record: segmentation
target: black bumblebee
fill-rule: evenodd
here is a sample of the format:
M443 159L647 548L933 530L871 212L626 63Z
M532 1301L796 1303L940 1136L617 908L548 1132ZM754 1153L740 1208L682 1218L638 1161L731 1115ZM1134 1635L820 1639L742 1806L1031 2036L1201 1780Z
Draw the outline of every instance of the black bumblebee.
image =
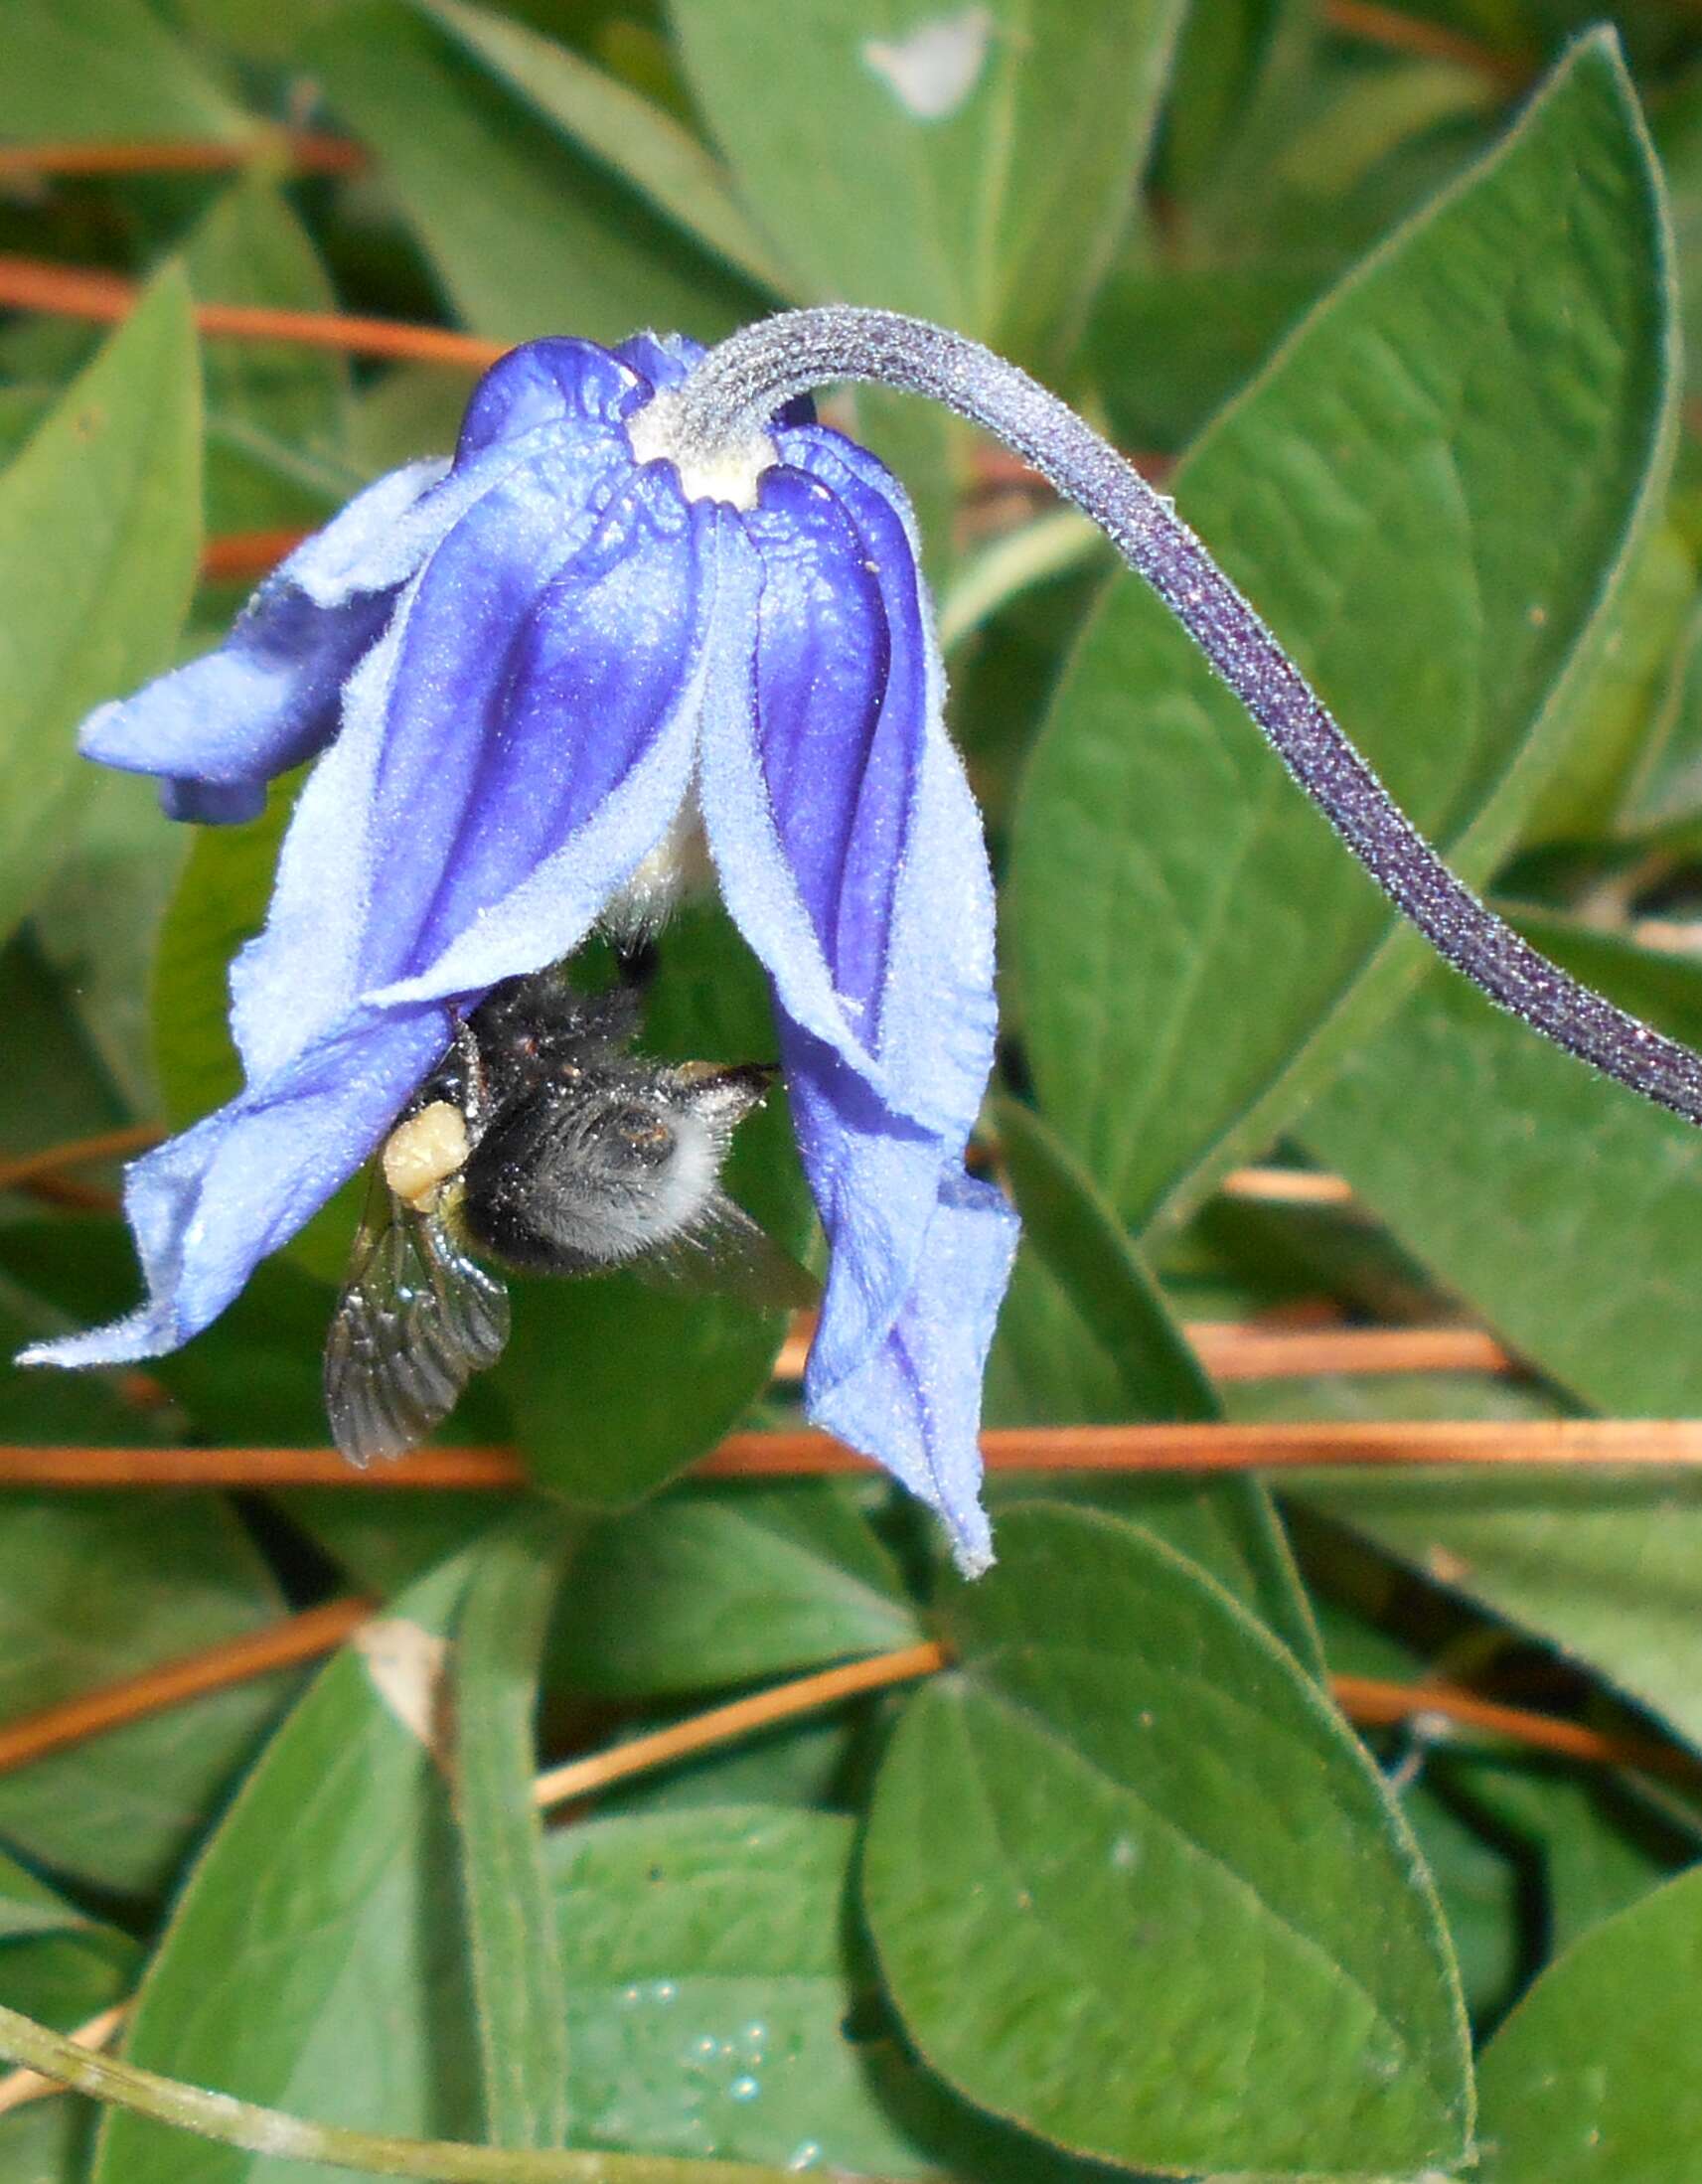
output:
M471 1373L495 1363L509 1336L508 1289L474 1254L517 1270L562 1275L599 1274L630 1265L651 1280L719 1289L767 1307L813 1302L813 1281L719 1187L719 1171L736 1125L765 1098L776 1074L769 1065L669 1064L631 1053L640 1001L630 986L586 997L550 972L505 981L457 1027L455 1039L387 1138L326 1344L324 1381L328 1416L337 1446L356 1464L403 1453L419 1443L455 1404Z

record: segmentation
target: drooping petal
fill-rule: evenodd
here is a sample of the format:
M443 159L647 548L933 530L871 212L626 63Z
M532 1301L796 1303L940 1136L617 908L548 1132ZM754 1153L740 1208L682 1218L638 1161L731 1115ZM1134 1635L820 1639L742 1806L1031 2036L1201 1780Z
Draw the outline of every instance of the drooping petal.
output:
M881 471L840 460L838 435L803 427L780 437L811 469L783 465L766 476L759 508L742 521L763 561L753 690L704 715L703 806L728 906L773 977L783 1010L866 1075L890 1107L945 1138L967 1136L990 1069L997 1016L993 994L993 895L978 812L942 720L944 685L901 492Z
M117 1364L169 1352L208 1325L236 1296L257 1263L296 1233L342 1182L365 1163L447 1041L444 1011L426 1008L385 1016L363 1012L271 1079L250 1085L231 1103L129 1167L124 1200L148 1286L148 1300L134 1313L110 1326L32 1348L22 1362L77 1366Z
M335 734L342 684L385 626L397 581L396 536L444 477L445 464L416 464L378 481L280 566L257 591L226 642L212 653L153 682L131 698L101 706L83 724L78 745L85 756L121 769L162 775L167 816L220 820L252 818L263 805L264 782L316 754ZM231 794L197 794L199 784ZM426 538L425 526L413 526L414 538Z
M612 446L600 472L575 479L576 501L567 504L547 463L523 462L469 511L397 605L388 630L349 684L343 731L305 788L282 853L270 922L232 970L233 1026L248 1069L265 1075L363 998L390 1008L470 993L561 957L581 938L608 895L667 830L690 782L694 712L707 600L697 566L703 522L658 474L640 472Z
M980 1502L979 1413L983 1370L1016 1243L1016 1218L999 1191L966 1175L957 1157L916 1126L885 1112L860 1076L820 1043L794 1030L783 1035L782 1049L802 1159L829 1237L832 1260L805 1379L806 1410L812 1420L876 1460L943 1517L964 1574L976 1575L993 1559L987 1521Z

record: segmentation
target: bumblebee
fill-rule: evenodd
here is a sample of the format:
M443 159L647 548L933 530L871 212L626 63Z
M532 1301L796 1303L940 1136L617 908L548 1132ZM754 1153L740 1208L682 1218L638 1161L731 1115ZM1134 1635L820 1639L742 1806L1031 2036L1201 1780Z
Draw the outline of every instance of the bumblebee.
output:
M630 1266L652 1281L725 1291L765 1307L812 1302L813 1282L720 1188L719 1171L738 1123L765 1098L776 1072L765 1064L665 1063L630 1052L639 1022L639 998L631 986L583 996L550 972L505 981L456 1027L454 1040L385 1141L326 1344L324 1385L328 1417L337 1446L357 1465L411 1450L449 1413L471 1375L499 1358L511 1326L507 1285L481 1258L511 1270L580 1277Z

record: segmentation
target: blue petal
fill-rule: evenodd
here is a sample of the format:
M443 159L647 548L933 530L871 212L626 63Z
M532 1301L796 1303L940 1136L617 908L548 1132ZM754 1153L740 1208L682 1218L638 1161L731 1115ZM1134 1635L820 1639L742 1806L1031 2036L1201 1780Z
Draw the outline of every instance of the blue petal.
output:
M249 1074L268 1075L362 999L390 1008L470 993L567 954L623 878L665 833L688 787L706 596L698 580L698 539L708 512L693 513L657 469L641 472L611 444L601 470L576 476L568 499L550 449L521 463L471 509L398 604L388 630L349 684L343 731L306 786L284 845L268 927L232 967L233 1028Z
M204 658L157 680L129 699L100 707L85 721L78 740L83 755L117 768L166 776L164 800L169 816L219 820L253 817L262 806L265 781L315 755L336 732L341 686L382 630L390 609L397 537L443 476L442 463L414 465L379 481L290 558L260 587L225 644ZM241 794L197 796L196 783Z
M612 353L584 340L550 338L524 345L503 356L482 378L469 400L458 439L455 467L462 469L489 450L542 431L553 438L577 438L584 427L607 432L648 395L649 389L641 383L642 366L634 366L625 349Z
M712 692L704 722L701 798L724 893L733 915L770 972L783 1010L862 1073L890 1107L962 1146L978 1107L994 1053L993 895L978 812L942 720L944 684L901 492L881 471L841 460L837 435L805 428L781 435L811 471L783 465L765 477L760 508L742 521L763 561L756 657L743 690Z
M440 1008L385 1016L356 1015L275 1077L246 1089L229 1105L132 1165L126 1173L125 1211L135 1235L149 1292L146 1304L121 1322L26 1351L21 1362L78 1366L118 1364L171 1351L202 1329L234 1299L261 1258L283 1245L371 1155L447 1041L446 1019Z
M966 1175L956 1156L910 1124L882 1112L868 1088L838 1056L793 1030L781 1040L801 1155L828 1232L832 1256L819 1324L805 1376L806 1411L815 1422L880 1463L944 1518L959 1567L973 1577L992 1561L991 1540L978 1494L982 1472L978 1435L982 1375L1016 1242L1017 1220L999 1191Z

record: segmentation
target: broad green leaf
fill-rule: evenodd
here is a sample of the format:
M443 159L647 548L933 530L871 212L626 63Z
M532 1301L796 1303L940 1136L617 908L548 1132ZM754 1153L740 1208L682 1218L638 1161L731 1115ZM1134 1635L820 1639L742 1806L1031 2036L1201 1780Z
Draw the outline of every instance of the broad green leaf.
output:
M37 898L30 921L38 943L63 980L67 999L85 1036L133 1113L151 1116L159 1106L148 996L162 921L191 846L189 829L168 824L160 809L157 783L151 777L95 770L73 848Z
M1696 2068L1693 2000L1702 1982L1702 1874L1701 1869L1674 1880L1583 1937L1546 1971L1488 2046L1482 2058L1483 2184L1689 2184L1702 2135L1702 2075Z
M519 2148L561 2146L568 2142L568 2049L561 2007L562 1981L545 1867L542 1829L531 1792L538 1765L535 1726L542 1645L570 1541L561 1512L531 1503L470 1551L471 1571L454 1640L455 1797L488 2137L499 2146Z
M949 1592L944 1619L960 1667L912 1698L879 1773L864 1851L864 1903L890 1993L922 2058L977 2104L1074 2152L1141 2168L1236 2174L1380 2177L1458 2162L1470 2151L1470 2078L1457 1978L1434 1896L1409 1833L1367 1757L1315 1686L1215 1582L1139 1529L1100 1513L1039 1502L1003 1512L998 1566L984 1581Z
M147 1973L126 2043L128 2058L146 2067L323 2120L411 2135L477 2137L476 2045L455 1878L449 1792L436 1739L446 1637L470 1573L454 1563L425 1578L328 1664L277 1734L202 1854ZM121 2111L108 2110L92 2176L103 2184L322 2184L324 2169L197 2142Z
M302 344L222 341L209 344L206 364L209 527L215 532L319 525L347 493L333 482L345 458L351 389L346 359ZM337 297L310 238L276 189L252 174L233 185L217 200L188 238L183 259L193 290L200 301L323 312L337 309Z
M241 112L198 64L193 52L167 30L146 0L7 0L5 69L0 72L0 137L30 142L86 137L130 139L235 137L247 126Z
M1702 1568L1702 1482L1689 1476L1661 1480L1569 1476L1556 1472L1505 1479L1436 1475L1329 1480L1306 1476L1305 1499L1434 1579L1530 1632L1657 1713L1693 1743L1702 1743L1702 1634L1695 1609Z
M226 1502L212 1495L178 1495L153 1523L140 1522L137 1498L120 1492L62 1495L8 1494L0 1541L0 1720L66 1700L213 1644L251 1634L281 1615L284 1605L265 1566ZM46 1866L126 1894L153 1894L164 1888L291 1683L276 1673L94 1737L0 1778L0 1836Z
M1302 1124L1309 1147L1347 1175L1362 1198L1447 1287L1469 1301L1516 1350L1593 1407L1617 1415L1675 1416L1702 1410L1702 1346L1696 1341L1697 1300L1702 1297L1702 1138L1692 1126L1588 1070L1494 1009L1462 980L1439 969L1353 1054ZM1702 968L1552 918L1524 920L1529 935L1586 979L1683 1039L1702 1037Z
M71 1905L43 1890L47 1905L58 1909L57 1924L35 1930L14 1924L20 1882L29 1880L10 1860L0 1858L0 2003L69 2033L124 1999L133 1983L140 1950L127 1936L79 1915ZM10 2184L84 2184L96 2115L93 2105L67 2095L52 2095L0 2114L0 2171Z
M96 702L129 690L166 664L193 584L200 546L199 393L193 326L182 276L168 271L68 391L0 479L0 594L7 604L0 630L0 935L11 930L64 857L94 773L77 754L74 731Z
M1063 354L1128 215L1161 94L1181 11L1175 0L998 0L962 7L936 0L819 0L807 9L773 7L768 0L672 0L688 77L755 214L810 296L901 309L944 322L1023 357Z
M591 1534L566 1593L552 1654L571 1686L608 1697L647 1697L786 1674L848 1655L876 1652L917 1642L922 1634L904 1596L897 1568L857 1507L857 1493L838 1482L822 1482L763 1488L701 1491L677 1496L611 1520Z
M589 2142L647 2152L743 2159L887 2176L912 2175L935 2165L910 2144L894 2114L891 2093L907 2075L892 2041L856 2038L851 2014L871 1995L867 1966L847 1960L847 1892L855 1831L850 1818L759 1806L723 1807L579 1824L550 1838L561 1953L566 1968L573 2113Z
M1216 1395L1129 1237L1069 1153L1033 1112L1003 1098L995 1110L1002 1149L1024 1233L1011 1288L1003 1307L988 1374L986 1416L994 1425L1119 1423L1132 1418L1205 1420L1220 1416ZM1213 1482L1081 1481L1080 1496L1110 1503L1196 1560L1277 1633L1310 1668L1322 1666L1316 1635L1269 1494L1255 1479L1231 1479Z
M627 1274L587 1280L515 1282L513 1336L493 1379L513 1413L523 1454L535 1484L577 1502L608 1507L637 1501L720 1438L764 1388L785 1329L785 1316L729 1297L663 1292ZM659 940L659 971L646 993L644 1046L666 1057L752 1061L774 1052L764 979L723 913L700 908L678 915ZM809 1203L795 1156L783 1094L777 1089L740 1130L723 1176L731 1194L789 1250L801 1250L812 1226Z
M1548 764L1567 686L1659 471L1669 396L1669 332L1659 199L1631 96L1610 38L1577 50L1496 155L1348 278L1206 438L1177 477L1182 509L1288 645L1408 812L1479 878L1505 849ZM1035 755L1018 815L1006 908L1026 1035L1042 1108L1138 1227L1196 1198L1226 1163L1267 1142L1422 963L1416 943L1386 951L1392 915L1151 593L1120 575L1080 644Z
M0 1073L0 1144L7 1160L116 1128L127 1120L126 1112L81 1023L72 1009L62 981L28 930L0 947L0 1019L5 1022L7 1065Z
M11 1856L0 1850L0 1944L52 1934L94 1930L98 1923L46 1885Z
M610 167L667 217L757 284L784 294L788 278L766 239L734 196L727 177L710 153L666 110L568 48L489 9L465 4L465 0L418 0L428 14L524 99L587 153Z
M542 335L572 334L611 343L649 325L711 339L761 310L761 293L693 248L640 199L468 64L463 50L399 0L351 0L305 42L308 58L333 105L372 148L457 312L477 331L513 343Z

